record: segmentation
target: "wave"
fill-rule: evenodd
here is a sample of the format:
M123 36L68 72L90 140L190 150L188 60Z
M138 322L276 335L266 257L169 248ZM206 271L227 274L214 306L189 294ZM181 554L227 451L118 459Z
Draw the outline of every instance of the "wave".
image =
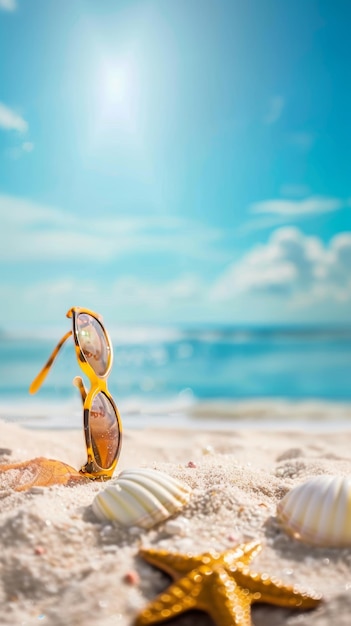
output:
M300 428L330 429L351 428L351 403L323 401L317 399L292 401L284 398L266 398L251 400L228 401L222 400L196 401L191 395L160 401L143 401L137 398L128 398L119 403L124 429L165 428L188 428L218 430L238 428L274 428L281 430ZM0 401L0 419L21 424L26 427L44 429L82 429L82 407L79 398L77 398L63 402L38 401L34 403L26 401L20 402Z

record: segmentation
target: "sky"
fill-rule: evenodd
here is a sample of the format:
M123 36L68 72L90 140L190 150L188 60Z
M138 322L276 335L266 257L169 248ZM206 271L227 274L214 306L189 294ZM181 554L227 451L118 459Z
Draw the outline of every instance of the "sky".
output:
M79 305L100 312L111 324L202 325L350 325L351 315L351 49L349 43L351 3L345 0L112 0L0 0L0 328L60 326L68 308Z

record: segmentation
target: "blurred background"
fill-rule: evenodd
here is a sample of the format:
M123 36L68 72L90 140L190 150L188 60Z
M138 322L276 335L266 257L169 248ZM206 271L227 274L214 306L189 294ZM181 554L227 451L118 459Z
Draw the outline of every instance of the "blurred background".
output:
M66 346L36 400L28 399L28 386L62 335L71 327L65 311L76 305L100 312L113 339L115 362L108 385L128 417L157 415L174 423L190 411L215 418L234 413L237 401L284 400L310 402L351 401L351 128L350 50L351 6L349 0L64 0L0 0L0 410L3 417L52 426L80 425L79 400L70 380L78 371L72 344Z

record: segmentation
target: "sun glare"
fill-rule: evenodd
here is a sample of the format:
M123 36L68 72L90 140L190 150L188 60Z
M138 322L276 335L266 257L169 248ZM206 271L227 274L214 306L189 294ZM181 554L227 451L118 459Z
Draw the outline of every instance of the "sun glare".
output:
M135 67L129 58L123 58L122 59L110 60L101 65L98 78L99 88L98 96L99 100L99 108L103 127L115 128L117 127L125 131L134 133L136 129L136 88Z
M131 93L131 77L128 72L128 68L124 65L113 67L113 66L106 68L103 78L103 90L106 103L114 104L121 103L129 98Z

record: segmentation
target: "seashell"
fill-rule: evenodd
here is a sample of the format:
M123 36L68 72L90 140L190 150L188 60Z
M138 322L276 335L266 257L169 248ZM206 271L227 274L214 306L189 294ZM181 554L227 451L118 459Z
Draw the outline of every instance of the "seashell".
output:
M14 479L14 484L13 488L17 491L25 491L30 489L33 494L36 490L45 487L59 484L66 485L73 484L74 481L81 482L90 482L86 477L72 467L60 461L41 457L37 457L27 461L0 465L0 473L14 470L18 470ZM29 470L31 477L28 479L26 471ZM23 474L26 477L21 481Z
M160 471L141 468L125 470L121 472L117 479L110 481L109 485L95 496L92 505L95 514L101 521L114 521L124 526L137 526L148 529L160 522L167 519L182 508L190 500L191 488L178 480Z
M351 478L336 476L329 476L323 475L311 479L289 491L277 505L277 515L285 530L296 538L311 544L327 547L342 547L351 546Z

